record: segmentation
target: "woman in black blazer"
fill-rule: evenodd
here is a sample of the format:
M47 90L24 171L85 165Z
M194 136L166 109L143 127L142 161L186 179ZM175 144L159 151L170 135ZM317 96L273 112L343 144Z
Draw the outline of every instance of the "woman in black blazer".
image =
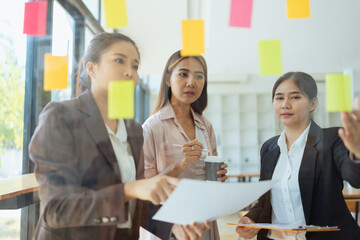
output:
M342 113L341 118L345 129L333 128L322 129L312 120L311 116L316 107L317 101L317 87L315 81L310 75L300 72L291 72L280 77L274 86L272 94L275 113L280 122L284 125L285 129L282 135L271 138L264 143L261 149L261 169L260 180L268 180L273 178L275 172L279 172L280 181L275 184L281 186L280 191L276 191L277 195L273 195L275 187L260 198L258 202L240 222L245 224L254 223L272 223L276 219L284 219L283 215L291 216L296 215L291 212L297 212L303 222L308 225L329 226L337 226L342 230L337 232L307 233L303 235L296 235L291 239L337 239L350 240L360 239L360 229L348 209L342 194L343 180L348 181L354 188L360 188L360 163L355 159L360 159L360 99L356 99L356 106L358 110L351 113ZM278 239L289 238L283 233L270 232L267 230L257 230L253 228L237 227L237 233L244 238L254 238L257 234L257 239ZM298 165L290 159L294 159L292 145L301 147L301 137L303 137L303 147L297 152L299 159ZM288 191L292 203L279 204L287 195L278 194ZM290 164L295 171L287 176L287 168ZM301 203L293 205L293 209L284 208L295 203ZM281 146L283 136L285 148ZM291 183L292 174L296 176ZM292 222L281 222L289 224L295 224ZM287 162L279 159L289 159ZM276 171L277 166L280 170Z
M31 160L35 162L35 174L40 186L39 192L42 208L42 214L39 220L34 238L48 240L78 239L92 240L139 239L139 226L145 227L147 212L146 200L156 204L165 201L178 183L177 179L165 176L144 179L144 164L142 151L143 137L141 125L133 120L109 119L107 112L107 97L108 85L109 81L133 80L136 87L138 79L137 71L140 60L138 50L134 42L126 36L118 33L101 33L92 39L80 65L79 74L80 85L82 93L79 97L67 101L49 103L42 112L39 118L39 123L32 138L29 148ZM110 137L111 132L124 137L117 142ZM136 203L132 199L139 199Z

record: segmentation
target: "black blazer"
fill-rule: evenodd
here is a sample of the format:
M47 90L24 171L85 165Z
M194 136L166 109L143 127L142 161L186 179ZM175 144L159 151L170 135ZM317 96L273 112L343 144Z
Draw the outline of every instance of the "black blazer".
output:
M332 128L322 129L314 122L312 121L299 172L299 183L306 224L325 226L338 226L342 230L338 232L308 233L306 235L307 239L345 240L360 239L360 229L348 209L342 194L343 184L343 180L348 181L354 188L360 188L360 164L356 163L349 159L349 153L338 135L338 128ZM280 150L277 142L279 135L266 141L261 148L261 167L260 180L267 180L271 179L280 154ZM259 223L271 223L272 210L269 191L262 196L254 207L249 212L246 216ZM258 234L258 239L267 239L267 230L260 230Z
M128 204L124 198L123 185L117 160L101 114L90 92L86 92L77 98L66 101L48 104L41 113L38 124L29 146L30 158L35 164L35 173L40 186L39 192L42 208L42 214L36 227L35 239L83 239L87 240L96 239L138 239L139 225L145 226L147 211L147 203L137 199L137 207L133 222L132 229L128 231L118 230L116 225L125 222L128 217ZM128 136L127 140L130 144L137 172L137 179L143 178L144 166L142 151L143 138L141 125L133 120L125 120Z

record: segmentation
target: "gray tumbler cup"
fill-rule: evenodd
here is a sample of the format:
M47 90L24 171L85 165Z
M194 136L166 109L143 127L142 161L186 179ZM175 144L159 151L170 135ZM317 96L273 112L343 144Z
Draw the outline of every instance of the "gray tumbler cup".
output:
M215 173L221 169L220 167L223 163L224 164L223 158L216 156L207 156L204 161L205 161L206 173L206 177L205 175L206 180L211 181L217 181L218 178L223 176L223 175Z

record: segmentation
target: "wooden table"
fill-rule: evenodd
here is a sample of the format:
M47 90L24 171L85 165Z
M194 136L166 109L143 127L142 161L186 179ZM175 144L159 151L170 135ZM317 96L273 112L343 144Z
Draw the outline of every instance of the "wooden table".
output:
M16 209L20 208L39 202L38 193L39 186L36 180L34 172L30 174L27 174L17 177L12 178L0 179L0 209Z
M345 199L359 199L360 201L360 189L356 189L351 187L344 187L343 190L343 195Z
M360 189L356 189L351 187L344 187L343 191L343 195L350 212L355 212L355 219L357 223L358 221L359 208L360 200Z
M248 178L248 182L250 182L252 177L260 177L260 173L242 173L244 174L227 175L228 178L232 177L236 177L238 178L238 182L246 182L246 178Z

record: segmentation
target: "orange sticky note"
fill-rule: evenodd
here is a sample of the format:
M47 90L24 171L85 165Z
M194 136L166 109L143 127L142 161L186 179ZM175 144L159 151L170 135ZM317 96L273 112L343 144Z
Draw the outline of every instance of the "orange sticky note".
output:
M182 36L183 48L181 51L181 55L184 56L198 56L204 53L205 52L204 41L205 41L204 36L204 20L200 19L196 19L198 20L183 20L182 23Z
M287 16L289 19L300 18L310 18L310 0L287 0Z
M46 34L46 26L47 20L46 22L47 14L47 1L38 1L36 2L29 2L25 3L24 23L23 32L23 33L27 34L31 36L45 36Z
M68 57L66 56L52 56L52 54L48 53L44 55L44 91L50 91L56 89L66 89L68 85Z
M121 27L128 26L126 4L125 0L104 0L104 6L106 23L106 27L115 29L119 27Z
M126 119L130 119L134 118L134 81L130 80L122 80L120 81L113 81L109 82L108 91L108 115L109 119L117 119L121 118Z
M260 74L262 75L275 75L282 74L282 68L281 47L281 41L279 40L271 40L269 41L260 41L258 46L259 48L259 52Z

